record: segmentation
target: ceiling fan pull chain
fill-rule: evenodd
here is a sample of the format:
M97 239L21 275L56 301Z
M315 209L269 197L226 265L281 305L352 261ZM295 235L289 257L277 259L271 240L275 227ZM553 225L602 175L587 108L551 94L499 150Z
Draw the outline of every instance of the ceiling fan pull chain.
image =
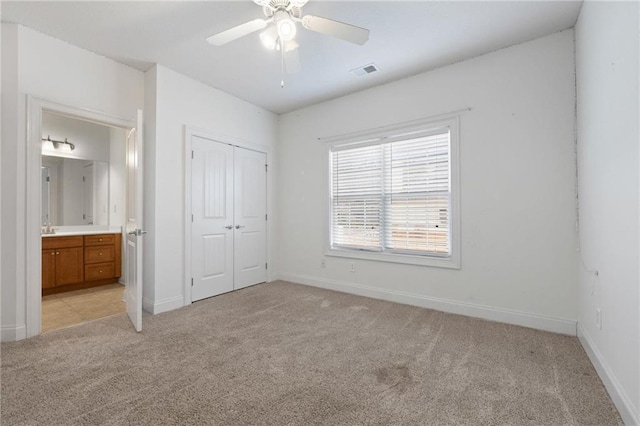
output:
M283 39L279 38L278 39L280 43L281 61L281 88L284 88L284 61L284 57L285 51Z

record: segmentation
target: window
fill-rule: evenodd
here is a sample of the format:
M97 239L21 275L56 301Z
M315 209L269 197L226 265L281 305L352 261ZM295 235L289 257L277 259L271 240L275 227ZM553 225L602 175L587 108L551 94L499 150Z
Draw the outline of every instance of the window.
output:
M341 255L407 263L430 264L437 266L458 267L456 240L453 232L457 222L452 214L457 207L452 192L454 180L452 158L456 158L457 149L453 150L455 139L455 121L444 124L426 126L420 129L398 130L374 139L333 145L330 150L330 240L329 255ZM435 264L427 259L435 259Z

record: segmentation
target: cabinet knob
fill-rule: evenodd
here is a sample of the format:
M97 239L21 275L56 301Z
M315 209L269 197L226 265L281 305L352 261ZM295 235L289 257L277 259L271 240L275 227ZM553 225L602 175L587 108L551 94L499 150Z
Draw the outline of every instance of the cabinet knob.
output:
M103 242L102 238L99 238L100 243L102 240Z
M102 256L103 255L101 251L99 254L99 256Z
M56 252L56 255L59 255L59 252Z
M55 252L51 252L51 255L55 255Z
M99 270L99 272L101 275L103 271L101 270Z

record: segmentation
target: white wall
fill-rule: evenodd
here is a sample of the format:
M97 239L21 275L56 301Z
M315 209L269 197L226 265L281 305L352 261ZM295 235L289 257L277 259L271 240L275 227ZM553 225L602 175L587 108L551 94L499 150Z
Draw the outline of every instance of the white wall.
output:
M573 31L569 30L429 72L289 113L281 117L279 143L278 204L280 229L278 235L280 276L288 280L535 327L574 334L577 315L575 262L576 258L575 208L574 93ZM461 270L454 270L327 257L325 269L321 268L327 209L323 195L327 189L327 149L315 138L341 134L444 113L466 107L473 109L461 115ZM352 260L356 265L356 273L348 270Z
M133 120L137 109L143 106L144 90L142 73L124 65L24 27L2 23L2 92L3 100L2 131L2 194L3 198L2 221L2 247L12 247L12 252L3 251L2 279L0 290L2 294L2 341L25 337L25 294L27 261L24 256L26 232L25 221L25 196L26 99L28 94L43 99L67 105L96 111Z
M639 302L640 272L640 204L639 105L639 8L637 2L584 2L576 28L577 120L581 252L585 266L578 262L579 278L579 330L581 339L627 424L640 424L640 321ZM596 308L602 311L602 330L596 324ZM599 271L596 278L591 271Z
M68 153L55 149L47 151L46 155L50 155L68 158L74 158L107 162L110 161L109 153L110 137L109 127L104 126L85 121L65 117L58 115L44 112L42 116L42 137L46 139L49 135L52 140L64 141L65 138L75 146L74 150Z
M155 256L156 232L148 232L156 229L155 213L156 207L155 199L157 190L155 177L156 173L156 120L157 98L156 94L157 86L157 65L145 72L144 130L143 134L144 142L143 170L144 176L144 199L143 228L149 233L144 237L143 266L143 292L144 308L149 311L153 311L153 302L155 298Z
M20 118L18 76L18 26L1 24L2 36L2 142L0 147L2 151L2 187L1 236L3 249L0 289L1 296L0 321L1 337L3 341L23 338L26 334L24 319L25 311L24 272L24 252L25 248L24 233L16 226L24 215L24 208L19 204L22 199L20 194L24 194L25 180L24 173L17 173L24 159L25 151L24 143L18 143L19 137L25 133L20 127ZM23 286L16 286L17 281L22 280Z
M145 196L147 200L145 216L145 226L150 234L145 244L146 255L155 258L154 263L148 262L145 266L145 308L155 313L183 306L184 302L184 200L184 129L185 125L246 141L258 148L262 147L270 151L268 161L273 167L277 126L277 117L272 113L218 90L195 81L159 65L147 73L146 86L156 86L155 99L148 99L146 104L155 104L155 139L148 129L145 138ZM273 181L268 177L268 209L273 205ZM272 245L269 254L273 253L276 241L272 221L268 230ZM153 125L150 116L146 124Z

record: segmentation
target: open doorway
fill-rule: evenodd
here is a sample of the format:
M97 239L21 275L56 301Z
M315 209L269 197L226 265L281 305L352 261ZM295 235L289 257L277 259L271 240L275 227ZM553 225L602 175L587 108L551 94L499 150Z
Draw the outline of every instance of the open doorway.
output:
M124 299L125 309L136 331L142 331L142 237L146 232L142 230L142 111L138 110L135 118L130 120L27 96L28 114L26 204L26 254L30 266L26 272L26 337L38 336L43 330L43 297L80 290L85 293L108 290L107 285L114 285L111 297ZM91 136L86 138L74 126L92 126L96 132L108 132L108 142L95 147L106 161L88 155ZM65 177L80 175L82 179L76 180L69 190L65 186ZM51 188L51 178L56 175L58 188ZM69 207L64 204L70 195L74 196ZM119 140L115 149L111 149L113 140ZM106 194L106 201L99 198L99 194ZM81 163L68 164L73 159ZM52 220L60 221L58 226Z
M46 332L125 312L125 304L123 300L124 284L123 230L126 224L126 143L127 131L123 128L103 125L43 110L41 123L42 141L41 170L42 280L42 331Z

